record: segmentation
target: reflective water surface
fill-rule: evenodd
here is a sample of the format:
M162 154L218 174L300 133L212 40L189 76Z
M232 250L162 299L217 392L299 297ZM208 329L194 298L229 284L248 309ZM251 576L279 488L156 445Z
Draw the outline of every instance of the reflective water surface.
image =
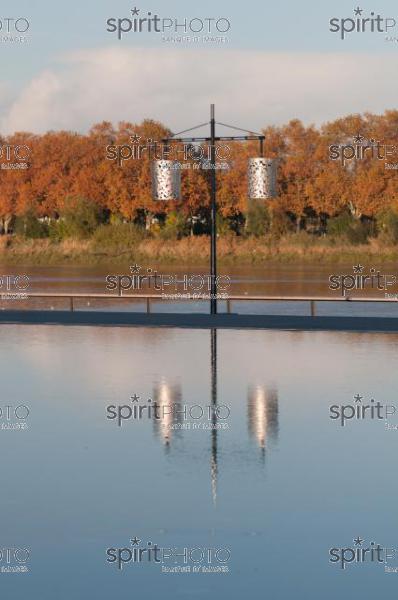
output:
M343 427L329 416L329 405L351 405L356 394L391 405L396 404L397 336L377 334L177 330L168 329L29 326L2 326L0 340L2 493L0 498L2 567L13 561L28 567L28 573L0 573L0 588L4 598L72 599L146 596L150 598L232 598L253 597L326 599L354 595L369 599L395 590L397 580L378 563L348 564L344 570L329 561L329 549L351 547L356 537L392 548L398 546L395 514L398 485L395 470L398 430L385 431L384 420L351 420ZM162 563L149 559L148 549L141 562L133 560L134 550L156 546L167 550ZM225 566L228 572L194 572L193 566L203 566L211 548L211 567ZM30 560L19 563L6 549L29 549ZM173 572L172 566L184 566L185 559L192 572ZM112 559L121 549L122 569ZM27 429L11 428L23 422Z

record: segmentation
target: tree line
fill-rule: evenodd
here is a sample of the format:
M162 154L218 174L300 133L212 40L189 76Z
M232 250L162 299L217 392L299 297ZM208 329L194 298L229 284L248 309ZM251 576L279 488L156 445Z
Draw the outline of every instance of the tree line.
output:
M162 235L179 236L208 233L210 191L208 170L204 169L182 169L182 200L163 202L152 199L149 153L119 163L107 157L107 147L150 143L168 136L171 132L161 123L148 119L139 124L120 122L116 128L107 121L93 126L87 134L64 131L51 131L42 135L20 132L7 136L0 136L0 229L2 234L17 233L39 237L89 236L100 226L126 224ZM247 200L247 159L258 155L257 142L230 143L229 169L217 172L219 232L240 235L280 235L303 231L317 235L345 235L360 241L367 236L385 234L398 241L398 149L398 110L388 110L383 115L361 114L350 115L317 127L294 120L283 126L265 128L264 156L278 159L278 197L268 201L257 202ZM20 162L20 157L14 155L14 148L25 148L26 168L13 168L12 162ZM370 152L358 152L362 146L369 146ZM340 160L344 146L347 159ZM379 151L371 150L378 143Z

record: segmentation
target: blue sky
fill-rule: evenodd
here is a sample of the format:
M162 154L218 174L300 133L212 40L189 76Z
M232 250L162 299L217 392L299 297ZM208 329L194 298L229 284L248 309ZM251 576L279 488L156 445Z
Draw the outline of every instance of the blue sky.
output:
M151 116L165 120L170 114L170 96L161 109L159 94L173 95L176 103L196 105L200 77L205 88L212 89L214 98L201 92L200 102L218 100L230 118L245 116L244 96L238 96L243 85L259 96L258 108L249 101L251 127L298 117L306 121L322 122L345 112L369 110L378 111L393 107L398 90L395 83L398 54L398 42L385 42L383 33L350 33L344 41L329 31L329 18L352 18L358 5L366 18L372 10L383 17L396 18L397 26L392 32L398 38L398 5L390 0L353 3L342 0L335 0L331 3L310 0L277 2L250 0L240 4L225 0L209 1L175 0L132 3L124 0L71 0L67 3L44 0L18 0L2 4L0 18L23 16L30 20L29 40L27 44L0 43L1 63L0 90L1 130L61 128L85 129L92 125L84 92L84 77L91 91L98 86L98 95L87 96L93 103L93 119L121 120L136 117ZM107 17L131 17L130 11L135 5L144 17L148 11L163 17L226 17L232 22L227 44L173 44L162 42L160 34L127 34L121 42L105 29ZM132 94L131 109L116 96ZM158 90L142 71L151 72L159 84ZM178 128L176 114L171 114L167 124ZM181 109L178 122L189 117L189 110ZM227 93L234 98L234 89L240 104L227 102ZM186 79L182 90L177 72ZM313 99L308 107L304 88ZM157 54L161 65L161 72L156 72ZM110 81L108 91L104 83L108 72ZM117 72L115 60L125 67ZM62 103L62 96L70 100L69 106ZM336 93L335 110L330 96ZM336 96L344 92L346 103ZM43 111L49 112L49 120L44 119ZM149 86L147 97L142 86ZM269 100L268 110L261 108ZM329 70L330 81L324 78Z

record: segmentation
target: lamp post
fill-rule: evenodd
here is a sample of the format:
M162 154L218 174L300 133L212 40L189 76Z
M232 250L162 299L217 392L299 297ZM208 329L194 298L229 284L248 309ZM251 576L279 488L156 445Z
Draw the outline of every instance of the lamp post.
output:
M210 154L211 200L211 245L210 258L211 280L210 309L210 314L217 314L217 254L216 249L217 227L216 219L217 215L216 180L216 175L215 126L215 108L214 104L211 104L210 127Z
M210 313L213 315L217 314L217 229L216 223L217 211L216 152L216 141L246 141L255 140L259 141L260 157L249 160L248 177L248 191L249 199L265 200L276 196L276 160L263 158L263 144L266 136L259 134L255 134L247 130L215 121L215 106L211 103L210 110L210 122L180 132L162 140L167 149L172 142L179 142L192 144L204 142L210 143L210 223L211 227L210 244L210 271L211 275L210 288ZM154 198L158 200L179 200L181 195L180 176L180 171L172 166L175 161L161 159L153 162L152 167L152 185ZM210 125L210 136L200 137L176 137L189 131L201 128L206 125ZM216 125L243 132L247 135L231 136L216 136Z

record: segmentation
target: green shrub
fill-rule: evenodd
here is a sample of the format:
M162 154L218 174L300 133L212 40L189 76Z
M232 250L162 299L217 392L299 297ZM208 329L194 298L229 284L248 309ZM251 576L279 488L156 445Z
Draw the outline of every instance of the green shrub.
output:
M271 219L269 228L269 232L271 236L277 239L281 238L281 237L293 232L294 226L292 222L284 211L280 210L275 210L272 212Z
M266 205L262 202L250 201L247 213L246 220L246 231L247 235L256 237L260 237L265 235L269 231L270 225L270 214L268 209Z
M77 198L68 198L65 204L64 208L61 212L60 218L57 222L57 226L59 238L63 239L67 237L82 239L90 237L96 229L100 223L102 215L98 205L90 200L81 197Z
M370 232L370 228L368 223L364 223L360 221L355 221L352 226L347 233L347 238L348 242L354 245L359 244L363 244L367 243Z
M49 235L50 239L54 242L59 242L63 239L67 237L64 220L54 220L50 222L49 227Z
M102 224L96 229L92 237L94 247L98 249L110 248L116 251L129 248L140 242L146 235L144 230L135 224L129 223L119 223L121 222L113 224Z
M229 236L233 234L233 231L231 227L231 219L225 217L220 214L217 214L216 221L217 234L221 236Z
M385 242L394 244L398 242L398 214L391 208L381 212L377 216L377 226L378 236Z
M328 234L334 237L341 237L345 236L350 229L354 221L353 217L349 213L345 212L337 216L330 218L327 223L327 234Z
M327 233L334 238L343 238L349 243L354 245L366 243L370 234L370 228L369 224L353 218L349 213L346 212L330 219L327 224Z
M165 221L164 225L160 228L159 234L162 239L180 239L189 233L189 225L185 216L180 213L173 211L168 214Z
M49 228L47 224L39 221L32 211L27 211L24 215L20 216L15 219L14 232L22 237L26 238L35 239L48 237L49 233Z

